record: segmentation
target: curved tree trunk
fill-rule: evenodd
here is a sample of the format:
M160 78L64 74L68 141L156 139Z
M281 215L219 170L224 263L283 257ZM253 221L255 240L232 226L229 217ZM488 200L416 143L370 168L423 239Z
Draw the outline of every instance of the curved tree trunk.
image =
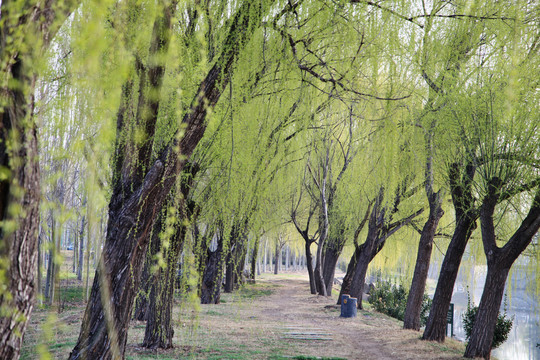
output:
M420 318L423 300L430 262L434 238L439 221L444 213L442 209L442 199L439 198L439 194L432 194L429 216L422 230L419 243L414 273L404 315L404 329L420 330Z

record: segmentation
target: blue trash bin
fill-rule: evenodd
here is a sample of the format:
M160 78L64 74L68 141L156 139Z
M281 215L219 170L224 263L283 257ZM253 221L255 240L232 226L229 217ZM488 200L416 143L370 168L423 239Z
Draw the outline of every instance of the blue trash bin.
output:
M341 306L341 314L340 316L345 318L356 317L357 313L357 299L355 298L351 298L350 295L344 295L346 294L342 295Z

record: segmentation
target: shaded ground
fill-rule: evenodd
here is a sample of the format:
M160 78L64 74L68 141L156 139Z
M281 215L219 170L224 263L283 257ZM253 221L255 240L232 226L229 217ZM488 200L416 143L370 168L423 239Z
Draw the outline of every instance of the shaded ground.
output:
M326 358L357 359L460 359L464 349L463 344L450 340L442 344L419 341L420 333L401 329L401 323L384 315L369 311L359 311L356 318L348 319L340 318L339 308L335 305L335 298L326 298L309 294L309 287L306 276L295 274L274 275L266 274L254 285L250 285L233 294L224 294L222 304L201 306L196 303L183 302L175 311L175 349L154 352L138 347L144 335L144 322L132 322L126 355L127 359L303 359ZM49 353L54 358L65 359L77 340L84 303L67 303L60 314L41 309L36 311L24 342L23 359L39 358L39 353Z

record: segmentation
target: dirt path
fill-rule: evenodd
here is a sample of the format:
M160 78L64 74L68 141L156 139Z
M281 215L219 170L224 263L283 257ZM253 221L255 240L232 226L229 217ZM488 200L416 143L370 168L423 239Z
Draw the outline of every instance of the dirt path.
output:
M126 360L173 359L205 359L270 360L336 358L348 360L459 359L464 350L464 345L452 340L442 344L421 341L419 332L403 330L399 322L379 313L359 310L357 318L340 318L340 309L335 305L335 298L327 298L309 294L308 277L297 274L264 274L257 282L231 294L222 294L222 303L215 305L200 305L195 297L189 303L178 299L174 311L175 335L173 340L174 348L165 350L148 350L140 346L144 338L145 322L131 322L126 351ZM23 343L23 359L39 359L41 351L46 351L55 359L66 359L77 339L85 306L84 302L74 302L60 312L36 308Z
M461 348L460 344L455 344L457 349L444 350L453 344L440 345L419 340L420 333L401 329L401 324L395 320L374 312L359 311L357 318L341 318L339 308L335 307L326 308L335 304L335 298L327 298L309 294L309 285L305 279L270 277L263 280L276 286L273 295L256 299L252 307L253 316L259 318L264 325L274 329L282 341L292 345L300 345L304 355L314 355L322 357L340 357L350 359L380 359L385 360L396 359L460 359ZM326 340L309 340L309 338L323 338ZM305 339L289 338L297 336Z

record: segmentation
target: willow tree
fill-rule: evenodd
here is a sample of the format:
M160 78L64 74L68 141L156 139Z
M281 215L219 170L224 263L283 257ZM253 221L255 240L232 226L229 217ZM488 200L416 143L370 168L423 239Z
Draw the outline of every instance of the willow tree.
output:
M420 31L422 38L421 56L419 60L419 68L418 75L422 77L427 88L427 101L422 110L416 115L415 126L422 129L425 147L424 153L425 161L424 169L425 179L424 187L429 210L428 218L420 232L420 237L415 267L404 315L404 328L420 330L420 316L434 239L439 222L444 213L442 206L446 191L440 170L444 158L437 154L446 152L445 146L450 140L444 136L449 132L444 121L447 116L451 116L445 109L453 100L454 90L462 86L462 82L474 73L476 69L466 67L467 63L482 44L481 33L481 28L474 19L465 19L459 22L455 28L447 28L446 23L440 30L435 22L436 15L444 12L445 5L441 3L435 3L430 11L424 9L425 22ZM437 49L441 46L441 41L446 42L448 51L440 53ZM445 64L444 70L438 68L435 61L440 61ZM456 4L454 11L459 13L466 10ZM465 77L459 72L465 71Z
M134 56L140 72L138 79L140 91L137 110L134 119L129 111L132 91L136 91L129 77L125 83L117 119L117 139L115 164L113 171L114 184L109 209L109 218L105 245L84 317L78 342L71 354L70 359L90 357L109 358L124 356L129 319L149 239L148 234L155 217L176 180L177 176L205 132L207 112L215 106L233 71L233 63L258 26L272 3L264 2L255 4L248 2L240 4L227 24L223 43L209 70L200 82L189 108L179 124L181 131L157 154L152 153L155 137L156 122L160 105L160 92L166 67L169 40L173 33L174 17L177 7L176 1L157 4L152 34L147 45L148 51L145 58ZM141 81L146 82L146 86L140 86Z
M493 65L493 69L485 70L482 91L478 91L479 103L485 105L470 111L476 121L472 133L470 145L475 151L477 167L478 214L480 221L482 242L488 269L482 295L472 331L465 353L466 357L476 357L489 358L496 324L509 272L513 264L528 246L540 228L540 179L538 168L540 145L538 137L540 126L538 122L539 110L538 85L538 47L540 43L540 32L536 27L532 32L527 23L521 23L520 14L516 13L516 23L511 32L514 41L508 45L511 49L509 58Z
M478 159L478 152L481 147L471 139L478 139L477 123L470 120L478 118L478 109L485 108L486 100L484 91L499 92L501 88L486 79L490 77L497 78L508 71L508 49L497 44L517 44L515 37L516 28L523 32L526 44L519 44L526 49L515 53L514 60L518 62L533 59L532 55L537 47L538 36L532 24L520 21L521 14L526 11L527 5L520 7L504 7L497 3L487 6L470 8L466 6L449 9L453 13L439 12L439 18L448 17L454 14L451 18L458 19L457 13L464 12L455 29L465 26L462 22L469 22L473 36L467 31L463 32L468 39L476 38L476 45L471 43L472 57L460 66L459 81L463 85L459 87L454 85L453 89L449 94L447 105L440 115L445 117L456 146L446 150L447 162L447 178L455 210L456 222L455 230L444 259L423 339L444 341L446 329L446 316L451 299L453 288L463 254L469 238L476 227L476 221L480 215L479 208L476 204L479 199L478 189L479 173L486 165ZM460 54L455 47L448 47L448 51ZM515 27L505 25L506 21L511 21ZM493 67L500 69L500 73L492 72ZM475 76L478 81L470 81Z

